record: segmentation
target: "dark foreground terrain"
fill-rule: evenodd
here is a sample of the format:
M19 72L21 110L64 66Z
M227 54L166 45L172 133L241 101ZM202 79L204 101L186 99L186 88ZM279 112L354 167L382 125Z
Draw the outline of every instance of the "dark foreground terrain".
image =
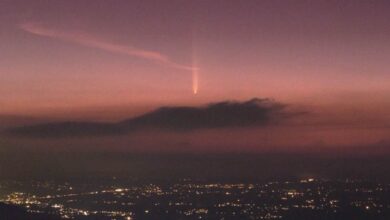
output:
M347 179L343 180L331 180L308 178L297 180L228 183L224 182L210 182L188 179L183 179L172 182L148 182L114 178L109 180L63 182L45 181L1 181L1 187L3 195L2 201L10 205L1 204L0 214L2 220L35 219L75 219L88 220L96 219L107 220L111 219L122 220L139 219L143 220L208 219L243 220L279 219L290 220L344 220L348 219L359 220L390 220L390 185L368 181Z
M24 208L18 206L1 203L0 204L0 219L3 220L60 220L61 218L57 216L43 213L37 214L39 213L30 213Z

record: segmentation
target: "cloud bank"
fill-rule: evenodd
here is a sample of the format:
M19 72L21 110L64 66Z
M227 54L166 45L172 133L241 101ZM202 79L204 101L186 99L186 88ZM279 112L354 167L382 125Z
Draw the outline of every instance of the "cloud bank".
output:
M186 70L193 70L193 67L182 65L177 63L173 61L167 56L158 52L146 50L130 46L121 45L105 41L95 36L89 34L77 32L57 30L58 29L51 29L37 23L33 23L24 23L20 25L20 28L25 31L32 34L44 37L52 38L81 45L84 46L98 49L113 53L125 54L126 55L145 59L159 63L167 65L174 68Z
M300 113L286 111L286 105L266 99L256 99L258 98L243 102L228 101L210 104L205 106L197 107L163 107L156 110L137 117L114 123L78 122L67 122L51 123L13 128L6 131L7 134L16 136L37 137L57 137L119 135L140 131L149 130L182 131L181 132L206 129L235 128L250 127L258 127L276 124Z

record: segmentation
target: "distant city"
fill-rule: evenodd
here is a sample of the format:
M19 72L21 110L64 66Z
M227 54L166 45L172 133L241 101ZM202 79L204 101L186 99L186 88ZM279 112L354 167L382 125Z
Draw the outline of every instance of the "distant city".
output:
M189 179L184 179L171 183L125 183L114 178L112 180L104 182L75 183L67 182L60 183L52 181L1 181L1 202L24 207L29 213L43 213L67 219L112 219L119 220L142 219L254 219L341 219L345 218L362 219L389 219L390 213L390 184L383 184L359 180L346 179L342 180L330 180L309 178L290 181L275 181L259 183L225 183L197 181Z

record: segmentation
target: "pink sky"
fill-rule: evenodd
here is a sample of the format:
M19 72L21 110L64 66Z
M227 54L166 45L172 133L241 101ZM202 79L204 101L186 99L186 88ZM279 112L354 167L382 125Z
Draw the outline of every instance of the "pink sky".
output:
M267 97L302 108L310 109L319 117L306 123L328 124L364 127L373 126L382 128L375 139L385 138L390 120L390 75L389 71L390 45L390 4L386 1L256 1L173 1L169 3L150 1L121 1L111 2L99 1L1 1L0 9L0 115L28 115L40 117L84 118L99 120L115 120L138 114L156 107L168 105L196 105L223 100L245 100L254 97Z

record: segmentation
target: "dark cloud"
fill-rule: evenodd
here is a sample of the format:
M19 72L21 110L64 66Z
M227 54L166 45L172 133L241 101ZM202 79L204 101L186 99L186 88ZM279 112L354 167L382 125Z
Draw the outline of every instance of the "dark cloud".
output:
M10 129L6 132L11 135L37 137L55 137L78 136L93 136L122 134L142 130L158 130L189 131L199 129L234 128L235 127L253 127L264 126L277 123L300 113L286 111L286 105L267 99L260 99L256 98L243 102L229 101L214 103L200 107L163 107L140 116L115 123L76 122L50 123L32 126L26 126Z
M55 119L47 118L42 118L29 116L11 115L0 115L0 130L4 130L8 128L23 126L27 125L31 125L41 123L46 123L54 120Z

